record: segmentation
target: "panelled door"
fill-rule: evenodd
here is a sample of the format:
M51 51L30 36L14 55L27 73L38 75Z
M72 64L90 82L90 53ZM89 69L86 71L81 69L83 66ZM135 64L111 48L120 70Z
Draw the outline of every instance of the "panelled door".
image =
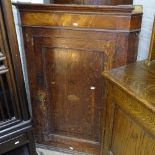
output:
M101 32L90 36L89 32L69 30L45 29L37 29L26 28L24 31L26 44L25 44L30 85L34 123L36 138L38 143L48 144L61 147L72 148L79 151L87 152L98 155L100 150L102 118L101 114L102 110L103 90L103 80L101 75L102 71L111 67L113 59L114 47L113 40L108 41L103 38L106 36L105 32L100 35Z

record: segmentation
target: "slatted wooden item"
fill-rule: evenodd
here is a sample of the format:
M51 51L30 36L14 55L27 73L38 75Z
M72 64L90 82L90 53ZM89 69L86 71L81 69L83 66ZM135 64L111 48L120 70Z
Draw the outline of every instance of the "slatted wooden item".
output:
M29 113L27 100L25 91L25 87L22 74L22 68L20 62L18 47L15 30L13 19L11 2L7 0L0 0L0 154L3 154L14 149L17 149L23 145L27 146L28 150L27 154L31 155L35 154L34 142L32 134L32 127L30 115ZM17 153L10 153L10 155L14 155Z

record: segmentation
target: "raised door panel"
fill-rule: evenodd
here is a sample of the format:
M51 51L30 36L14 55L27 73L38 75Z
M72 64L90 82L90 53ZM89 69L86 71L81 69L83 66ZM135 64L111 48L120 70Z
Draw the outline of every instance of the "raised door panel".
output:
M103 57L104 55L100 53L100 54L87 51L69 49L53 48L44 48L44 52L43 56L44 64L43 68L47 68L44 71L44 77L48 86L48 94L49 108L53 108L53 113L51 113L53 120L54 133L80 138L89 139L95 141L99 141L99 125L100 107L102 92L102 88L100 84L102 82L100 74L103 69ZM94 64L96 64L96 68L94 68Z

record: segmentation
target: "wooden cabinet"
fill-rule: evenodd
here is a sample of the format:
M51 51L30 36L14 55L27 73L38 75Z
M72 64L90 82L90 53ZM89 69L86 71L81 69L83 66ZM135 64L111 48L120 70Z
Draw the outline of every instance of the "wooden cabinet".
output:
M35 153L34 142L32 134L32 127L30 115L29 113L27 100L25 91L25 87L22 74L22 68L20 62L20 58L18 48L14 24L13 19L11 2L4 0L0 0L0 154L8 153L7 152L22 146L22 145L26 145L29 149L29 155L34 155Z
M90 5L130 5L128 4L132 5L133 4L133 0L52 0L51 3L60 4L75 4Z
M94 6L62 5L44 5L16 4L19 9L24 38L25 51L27 63L29 81L33 112L34 123L36 139L38 143L45 144L51 146L55 146L98 155L100 151L102 124L103 97L104 88L102 85L102 78L101 74L103 70L107 70L111 68L135 61L137 56L138 36L141 26L142 12L136 12L136 9L132 6L124 6L110 7L102 6L98 7Z
M155 118L155 106L154 108L155 98L154 96L155 92L155 70L154 72L155 65L155 61L151 62L150 66L146 66L145 62L143 60L142 62L138 62L134 64L128 65L115 69L114 69L109 72L104 74L107 80L107 89L106 116L105 127L106 125L103 146L103 154L106 155L112 154L117 155L155 155L155 124L154 126Z

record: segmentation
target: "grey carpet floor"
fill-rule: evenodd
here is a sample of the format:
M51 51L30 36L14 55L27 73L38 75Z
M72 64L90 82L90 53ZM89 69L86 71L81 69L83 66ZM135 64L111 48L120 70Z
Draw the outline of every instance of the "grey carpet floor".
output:
M38 155L91 155L89 154L83 153L79 153L75 151L73 154L73 151L72 151L68 153L67 154L65 150L62 150L62 152L57 151L57 149L55 148L48 148L38 147L37 145L37 151Z
M59 152L51 150L41 149L43 148L37 148L37 151L38 155L70 155L68 154Z

